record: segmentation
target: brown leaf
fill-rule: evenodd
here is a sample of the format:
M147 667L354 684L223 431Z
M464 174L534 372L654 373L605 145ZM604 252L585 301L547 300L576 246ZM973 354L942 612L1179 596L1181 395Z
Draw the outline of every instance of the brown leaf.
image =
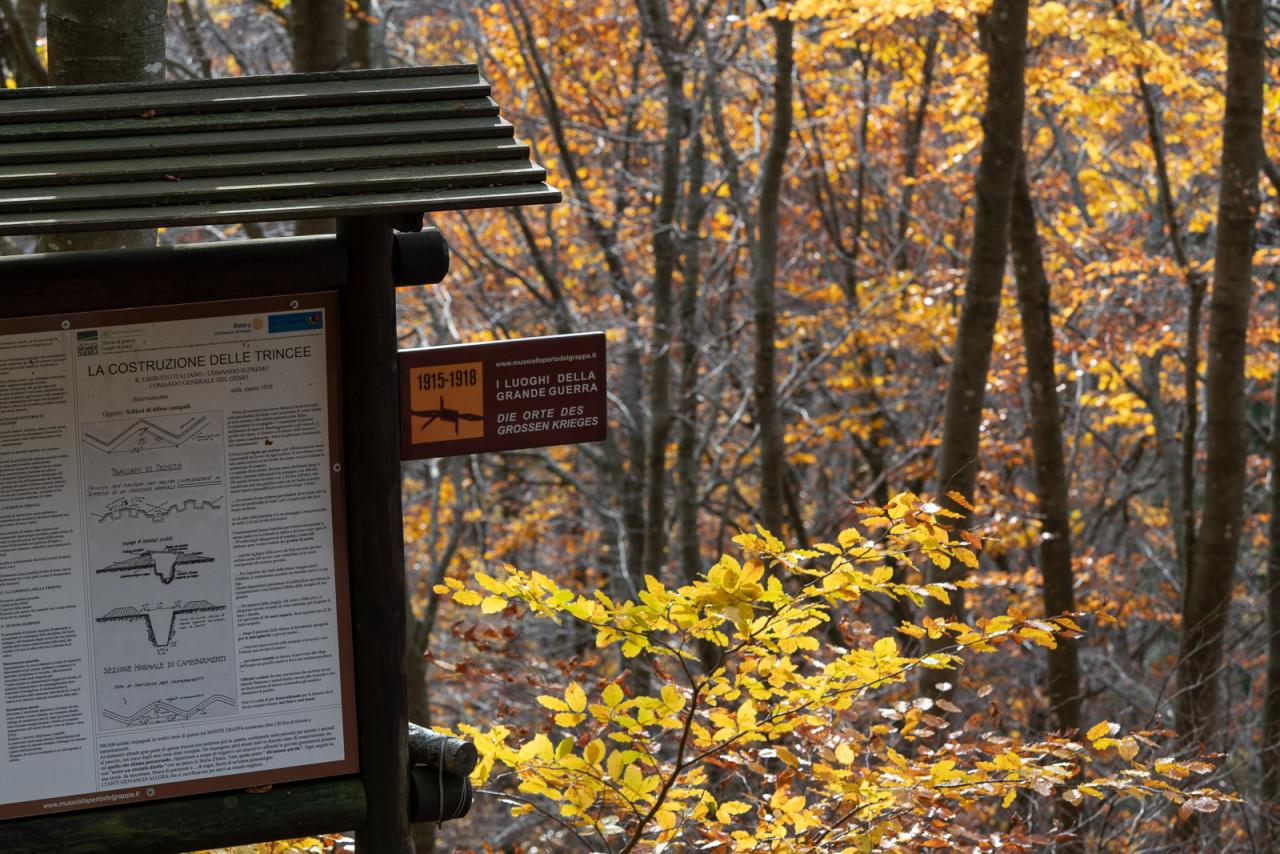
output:
M1218 801L1210 797L1200 796L1201 797L1190 798L1183 802L1179 809L1179 816L1184 819L1190 816L1192 812L1200 812L1209 813L1216 812L1219 806Z

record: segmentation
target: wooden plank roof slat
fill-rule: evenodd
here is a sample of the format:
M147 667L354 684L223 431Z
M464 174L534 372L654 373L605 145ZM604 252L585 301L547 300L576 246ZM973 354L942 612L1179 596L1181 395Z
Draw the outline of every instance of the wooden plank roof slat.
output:
M15 165L0 164L0 190L46 186L53 182L62 187L110 182L159 181L183 181L195 178L225 175L231 172L284 174L295 172L343 169L368 169L411 162L442 165L493 160L509 160L529 157L529 146L509 139L465 139L303 149L141 157L118 160L77 161ZM0 196L0 208L7 201Z
M297 201L247 202L236 205L179 205L169 208L169 221L190 225L207 225L244 222L417 212L435 212L556 203L561 200L560 191L543 184L490 188L456 188L417 193L371 195ZM0 233L53 233L83 230L152 227L156 225L156 208L118 208L36 214L0 215Z
M500 145L513 137L513 126L497 116L455 118L448 121L416 121L369 123L354 125L294 127L220 132L177 133L150 137L127 137L115 140L110 151L101 151L101 139L60 140L45 144L26 142L10 145L0 142L0 165L18 164L32 166L92 161L107 164L137 158L190 155L193 151L209 154L241 152L264 153L326 147L363 146L370 149L395 142L486 141Z
M368 105L354 105L338 110L331 108L306 108L243 113L209 113L149 118L145 122L138 119L58 120L0 126L0 145L31 143L26 150L37 156L43 144L71 145L78 139L81 146L99 145L102 138L111 137L126 143L139 139L157 141L166 137L183 133L224 134L294 128L341 128L347 125L405 123L423 120L458 119L498 116L499 107L490 97ZM4 102L0 99L0 114L4 109Z
M481 97L489 93L489 86L476 75L453 75L424 80L404 79L333 81L312 85L266 85L204 90L195 90L179 86L172 90L126 91L109 96L95 93L42 100L15 100L0 111L0 125L57 118L64 120L93 120L115 118L137 118L218 112L223 113L257 109L288 108L295 104L342 107L357 104L381 103L408 98L437 100Z
M0 90L0 234L209 224L381 213L406 213L556 202L560 194L545 183L546 172L529 160L529 147L515 140L512 126L502 118L475 66L447 66L99 87Z
M229 89L267 85L308 85L338 80L376 80L406 78L417 79L458 75L479 75L479 67L473 63L459 63L450 65L402 67L338 71L172 80L146 83L93 84L42 88L36 87L8 90L7 99L20 100L24 98L71 97L82 95L108 95L154 91L217 89Z
M0 213L90 209L98 207L103 193L109 194L116 206L127 207L139 205L161 206L243 200L284 199L300 196L368 195L381 190L431 189L475 185L477 175L490 187L508 184L539 183L546 177L543 170L526 159L493 163L444 164L434 168L413 166L362 170L358 169L203 178L189 180L124 182L51 188L19 188L7 192L0 199Z

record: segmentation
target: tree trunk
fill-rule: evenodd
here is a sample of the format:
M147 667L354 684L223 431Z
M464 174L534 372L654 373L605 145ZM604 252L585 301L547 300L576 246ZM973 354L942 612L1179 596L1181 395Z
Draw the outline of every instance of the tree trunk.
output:
M937 492L941 504L960 515L953 522L964 529L972 525L972 512L945 496L953 490L971 504L975 488L984 397L1003 282L1016 168L1021 154L1021 131L1025 97L1024 77L1028 7L1028 0L996 0L980 26L989 59L987 103L982 122L983 136L981 159L976 177L973 234L964 293L945 396L942 437L936 464ZM964 618L965 604L962 590L951 591L951 605L932 598L927 601L927 615L933 619ZM951 680L950 670L924 669L921 678L921 692L926 695L939 694L941 683ZM931 564L927 574L929 583L956 581L964 576L960 563L946 572ZM943 639L925 639L926 652L937 652L947 641Z
M345 67L347 43L345 0L290 0L290 35L293 58L292 69L297 73L336 71ZM295 226L295 234L306 235L333 233L336 220L325 218L312 220L298 220Z
M1075 610L1068 482L1056 384L1054 333L1052 322L1049 284L1045 273L1030 190L1025 171L1025 161L1020 161L1016 176L1010 237L1026 361L1037 501L1042 519L1042 534L1039 548L1044 614L1051 617ZM1047 651L1049 707L1045 731L1067 732L1080 729L1080 673L1077 641L1059 636L1055 647ZM1080 809L1063 798L1054 799L1054 816L1069 831L1079 823ZM1077 854L1084 850L1081 837L1063 843L1062 854Z
M425 583L409 583L409 589L426 589L421 617L415 613L412 595L406 598L406 641L405 660L409 722L428 728L432 727L430 675L427 656L441 599L434 589L442 583L463 539L467 527L463 482L465 474L460 458L423 462L423 478L430 486L430 514L431 526L423 555L429 559L428 565L417 564L410 569L426 574ZM436 844L436 825L428 822L412 824L411 831L417 854L431 854ZM441 520L445 515L440 505L441 485L446 478L452 482L454 500L448 514L449 524L447 530ZM435 341L445 337L436 329Z
M846 264L845 293L848 301L857 303L858 269L866 208L866 189L869 130L871 107L870 65L872 58L868 55L862 57L860 64L861 102L862 109L858 124L857 139L858 159L855 182L855 192L856 196L848 257ZM838 231L834 236L838 240Z
M893 248L891 258L893 269L901 272L909 269L910 255L907 250L908 236L911 220L911 210L914 198L924 124L927 114L936 61L940 26L938 16L933 16L929 22L929 28L921 68L918 100L904 134L903 145L903 176L897 223L896 244Z
M192 0L179 0L177 5L181 15L183 30L187 38L189 47L194 59L200 70L200 77L204 79L211 79L213 76L212 59L201 35L196 10L192 8Z
M753 392L759 429L761 482L760 517L764 527L777 536L783 536L785 473L785 445L781 414L777 399L776 366L777 314L775 291L777 267L781 185L792 128L794 22L787 18L770 18L776 42L776 66L774 80L773 128L761 168L756 237L752 244L752 270L751 281L755 327L755 354L753 376Z
M344 67L346 63L346 29L345 0L290 0L290 33L293 55L292 69L298 73L335 71Z
M1152 151L1157 189L1159 218L1167 229L1171 250L1188 287L1188 311L1186 345L1182 354L1183 374L1183 422L1178 469L1179 483L1168 491L1178 498L1179 504L1169 510L1174 517L1175 551L1184 585L1194 570L1196 526L1195 513L1195 456L1199 418L1199 390L1200 334L1203 304L1208 282L1204 275L1192 267L1176 206L1167 163L1165 137L1161 115L1156 105L1156 93L1146 79L1146 67L1135 66L1133 70L1139 97L1145 116L1148 141ZM1148 38L1142 3L1133 6L1133 23L1143 38ZM1119 17L1124 18L1124 7L1113 2Z
M98 0L50 0L46 18L49 43L50 82L54 85L72 85L129 82L147 83L164 81L164 35L167 4L161 0L121 0L105 4Z
M36 38L38 23L38 16L33 20L29 13L31 7L28 2L26 10L15 4L15 0L0 0L0 17L8 30L8 38L11 43L16 64L14 74L17 86L44 86L49 84L47 71L41 61L36 48Z
M354 6L349 20L346 25L346 45L347 67L353 69L365 69L374 67L373 35L372 0L354 0Z
M1031 423L1031 438L1042 527L1040 550L1045 614L1050 617L1076 610L1074 601L1068 477L1066 471L1056 383L1054 341L1049 290L1036 228L1035 216L1024 166L1020 166L1016 181L1011 232L1011 243L1027 366ZM1076 640L1063 638L1048 652L1049 672L1050 732L1078 729L1080 725L1079 668Z
M639 4L645 36L657 55L665 81L665 131L661 157L659 198L654 214L652 241L653 263L653 316L649 391L650 415L645 478L647 489L645 517L644 573L660 579L666 559L666 544L669 538L666 509L666 462L667 446L674 417L669 386L672 336L673 283L678 251L674 225L681 189L681 147L690 132L685 94L683 60L674 36L667 4L661 0L645 0Z
M167 4L164 0L118 0L108 3L97 0L49 0L46 15L49 73L49 82L53 85L162 82L165 78L165 27ZM133 248L155 245L156 229L131 229L127 230L49 235L41 237L38 245L41 252L89 249Z
M1274 850L1280 840L1280 723L1280 488L1276 488L1280 481L1280 372L1277 372L1273 386L1270 445L1270 470L1271 485L1269 503L1268 545L1265 584L1267 608L1267 662L1260 753L1260 790L1262 798L1264 850ZM1280 309L1280 294L1276 305Z
M416 619L410 607L407 614L410 642L406 654L406 661L408 692L408 721L427 728L431 727L429 673L424 655L428 644L415 642L414 638L429 637L431 625ZM436 847L437 827L430 821L411 824L411 832L416 854L432 854Z
M1260 0L1237 0L1227 5L1225 27L1228 63L1213 285L1210 301L1205 392L1205 493L1214 499L1205 503L1190 574L1184 593L1181 642L1175 710L1177 731L1185 749L1219 749L1227 742L1220 691L1224 635L1235 577L1243 514L1246 457L1244 361L1252 284L1252 258L1261 156L1260 140L1263 90L1263 24Z
M684 270L679 303L680 351L680 394L678 407L676 469L676 510L679 532L681 579L684 584L692 584L703 567L698 522L698 508L700 493L698 446L698 377L700 342L702 334L702 314L700 310L701 262L699 230L708 206L708 198L702 191L705 173L705 146L702 134L695 131L690 155L689 176L690 196L684 227L687 245L684 249Z
M643 373L641 357L643 346L640 336L638 319L632 316L626 338L622 345L623 355L619 399L625 402L626 414L630 417L619 441L621 453L625 453L626 464L618 463L620 501L626 536L626 549L620 565L626 577L615 579L620 586L614 593L620 596L634 596L637 590L636 583L642 582L645 563L644 549L646 542L645 508L646 504L645 471L646 455L646 421L643 409Z
M755 424L758 435L758 466L760 470L760 490L757 517L764 528L782 537L786 508L786 468L784 434L777 396L776 369L777 315L775 290L782 179L792 128L794 45L794 22L786 18L769 18L775 36L776 56L773 84L773 124L759 170L758 193L754 206L742 181L741 166L725 124L716 70L709 76L706 83L710 100L710 116L724 165L726 185L741 222L750 257L755 351L752 380L752 399L755 405Z

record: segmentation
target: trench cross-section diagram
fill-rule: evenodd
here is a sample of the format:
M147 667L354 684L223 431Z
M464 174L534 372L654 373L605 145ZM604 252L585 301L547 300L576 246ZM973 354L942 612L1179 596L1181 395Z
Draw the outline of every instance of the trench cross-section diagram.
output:
M117 608L98 618L96 622L103 623L118 621L144 621L150 644L159 651L164 652L174 641L179 617L189 614L225 612L227 605L216 605L205 600L195 600L172 608L156 608L142 609L132 606L124 606Z
M199 552L191 552L179 547L169 547L162 550L127 550L134 556L98 569L97 573L116 573L123 577L137 577L154 574L165 585L171 584L177 575L179 566L212 562L214 558Z

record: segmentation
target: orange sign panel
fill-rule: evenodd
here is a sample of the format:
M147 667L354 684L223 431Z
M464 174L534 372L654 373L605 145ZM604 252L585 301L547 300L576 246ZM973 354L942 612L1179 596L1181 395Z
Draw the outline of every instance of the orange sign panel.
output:
M409 368L409 387L411 444L428 444L463 439L484 438L484 362L467 362L435 366Z

